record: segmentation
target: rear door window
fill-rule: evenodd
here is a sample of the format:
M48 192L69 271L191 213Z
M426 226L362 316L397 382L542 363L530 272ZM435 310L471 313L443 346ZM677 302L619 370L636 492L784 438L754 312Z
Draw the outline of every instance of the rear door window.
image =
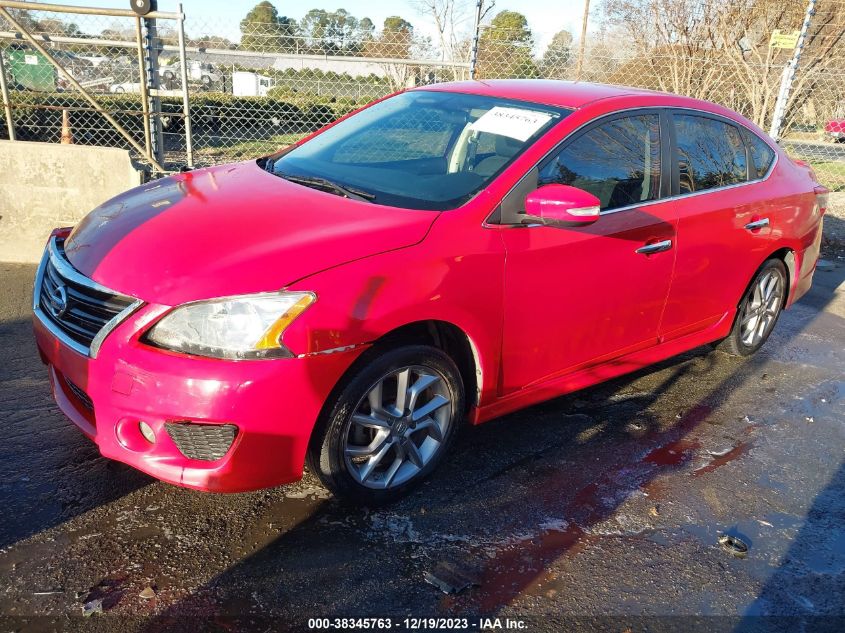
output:
M747 166L745 145L738 130L735 126L724 121L704 116L674 113L673 117L676 135L676 157L679 175L679 193L682 195L741 183L747 181Z
M750 152L752 161L751 168L752 179L763 178L768 172L775 158L775 152L769 145L755 134L746 130L742 131Z

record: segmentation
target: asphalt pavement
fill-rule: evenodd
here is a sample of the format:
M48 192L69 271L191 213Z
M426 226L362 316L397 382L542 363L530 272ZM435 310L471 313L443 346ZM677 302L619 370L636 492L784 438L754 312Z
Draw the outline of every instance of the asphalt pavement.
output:
M845 267L836 259L832 270L818 271L812 292L783 315L766 347L752 359L736 359L708 346L607 384L552 401L463 432L439 472L413 495L385 509L351 508L336 502L310 474L299 484L247 494L215 495L175 488L104 458L53 405L46 372L36 353L27 318L33 266L0 265L0 539L0 627L4 630L307 630L311 618L392 617L392 630L445 630L449 622L404 622L406 617L455 617L473 631L496 622L529 631L592 630L844 630L845 622ZM728 535L749 548L743 557L719 542ZM435 583L461 591L447 596Z

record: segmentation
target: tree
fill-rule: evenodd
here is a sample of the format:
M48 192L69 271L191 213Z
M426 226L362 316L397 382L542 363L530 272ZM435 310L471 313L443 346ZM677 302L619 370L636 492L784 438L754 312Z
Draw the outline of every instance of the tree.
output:
M561 30L554 35L549 45L544 54L541 64L542 76L548 78L561 78L563 77L571 58L571 47L573 40L572 34L569 31Z
M365 17L360 20L359 26L360 36L362 41L368 41L372 39L375 31L375 25L369 17Z
M354 54L360 50L361 38L361 23L345 9L341 8L333 12L328 12L322 9L311 9L301 21L301 30L310 50L324 54ZM367 26L372 30L372 22L367 18Z
M498 13L487 27L483 30L479 39L479 47L477 71L479 76L489 78L503 77L532 78L539 76L539 72L532 55L533 43L533 36L528 26L525 16L517 12L504 10Z
M286 52L296 50L296 22L288 17L280 16L274 5L267 0L263 0L250 10L240 24L242 36L240 45L240 49L264 52Z
M406 20L398 16L389 16L384 20L382 32L364 45L364 55L368 57L398 59L411 59L414 42L413 26ZM380 65L384 70L392 90L397 90L406 87L408 83L418 71L416 67L404 62L385 62Z

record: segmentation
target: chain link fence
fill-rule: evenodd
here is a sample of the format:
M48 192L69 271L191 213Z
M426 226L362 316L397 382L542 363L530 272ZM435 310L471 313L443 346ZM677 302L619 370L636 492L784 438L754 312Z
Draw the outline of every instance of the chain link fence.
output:
M742 113L769 132L779 119L777 137L792 155L812 163L823 182L834 189L845 190L845 4L845 0L819 0L810 4L805 0L610 0L594 3L584 47L567 32L531 31L520 14L508 11L486 13L476 36L472 27L448 40L428 37L401 18L388 18L381 28L342 12L310 11L298 22L252 9L239 25L228 24L211 16L175 13L152 22L127 15L95 15L15 8L23 3L5 2L5 16L0 11L0 45L11 115L0 122L0 138L9 138L9 117L17 139L126 147L156 171L174 171L184 165L221 163L269 153L380 97L411 86L471 78L542 78L604 82L668 91L714 101ZM785 94L783 80L791 65L796 69ZM776 116L780 96L782 117Z

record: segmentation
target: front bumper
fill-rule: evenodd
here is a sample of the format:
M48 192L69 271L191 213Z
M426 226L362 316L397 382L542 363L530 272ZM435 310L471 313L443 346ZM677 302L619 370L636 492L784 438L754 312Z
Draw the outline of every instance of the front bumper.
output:
M71 348L53 335L37 315L34 319L35 338L42 358L49 368L54 397L62 411L97 444L102 455L134 467L157 478L177 485L208 491L229 492L246 491L288 483L301 478L309 439L323 404L339 379L361 352L361 348L277 360L233 361L192 357L151 348L138 341L138 335L168 308L146 304L114 329L102 343L95 360ZM214 461L186 458L165 430L165 422L185 422L237 425L236 439L223 457ZM142 437L138 422L145 421L155 433L154 445Z

